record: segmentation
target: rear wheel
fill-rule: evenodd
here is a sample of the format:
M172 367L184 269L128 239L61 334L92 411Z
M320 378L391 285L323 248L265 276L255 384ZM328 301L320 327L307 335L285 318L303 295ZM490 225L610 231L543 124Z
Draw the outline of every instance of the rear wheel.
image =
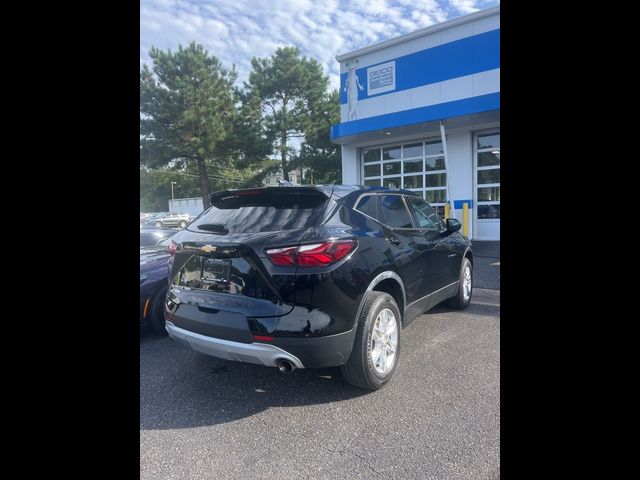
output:
M470 303L473 289L473 270L472 265L469 259L465 257L462 262L460 271L458 292L455 296L450 298L446 301L446 305L455 309L466 309Z
M150 300L150 309L151 307L149 322L150 329L155 333L166 334L164 311L164 303L167 293L168 287L166 286L157 291Z
M346 381L358 387L370 390L376 390L381 388L389 382L395 371L400 352L400 340L401 316L395 301L389 294L382 292L371 292L365 303L359 320L353 349L349 359L345 365L341 366L341 370Z
M156 223L155 221L155 226L158 227L162 227L162 222L158 221Z
M180 228L185 228L187 224L188 223L184 220L181 220L179 223Z

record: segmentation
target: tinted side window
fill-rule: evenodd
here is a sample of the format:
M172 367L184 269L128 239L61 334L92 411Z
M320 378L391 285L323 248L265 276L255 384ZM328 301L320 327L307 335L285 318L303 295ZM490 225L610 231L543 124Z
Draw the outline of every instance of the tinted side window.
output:
M440 228L440 223L439 218L433 208L420 198L414 197L406 197L413 212L420 228Z
M361 198L358 204L356 209L362 213L367 215L372 218L378 219L376 204L376 195L368 195Z
M397 228L413 228L411 217L406 207L401 195L384 195L380 197L381 216L380 221L389 226Z

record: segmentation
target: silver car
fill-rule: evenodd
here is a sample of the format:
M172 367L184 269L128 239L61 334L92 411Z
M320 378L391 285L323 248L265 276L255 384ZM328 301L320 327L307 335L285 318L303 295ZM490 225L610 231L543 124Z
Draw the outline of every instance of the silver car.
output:
M185 228L191 220L191 215L184 213L171 212L158 217L153 220L153 225L160 227L176 227Z

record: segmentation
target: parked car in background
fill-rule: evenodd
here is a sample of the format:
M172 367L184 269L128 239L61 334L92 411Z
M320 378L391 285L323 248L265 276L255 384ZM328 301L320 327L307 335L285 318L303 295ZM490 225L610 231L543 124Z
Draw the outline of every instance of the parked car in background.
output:
M168 212L153 212L148 214L143 223L143 225L148 225L155 226L153 221L157 218L168 214Z
M163 306L168 286L169 264L171 257L167 251L166 245L156 245L151 247L141 247L140 252L140 326L146 326L156 333L166 333Z
M161 241L171 237L177 233L176 230L145 226L141 225L140 232L140 245L141 247L158 245Z
M171 212L166 214L155 217L152 222L154 226L161 227L176 227L185 228L191 220L191 215L184 213Z
M148 326L154 331L160 333L166 333L164 326L163 304L167 289L168 283L169 264L171 257L167 251L170 239L176 234L177 230L141 226L140 233L140 312L141 326Z
M452 218L444 222L418 192L384 187L330 186L272 187L217 192L211 195L211 207L168 241L173 257L170 288L165 305L166 328L171 338L187 343L194 350L224 359L277 367L285 373L295 368L319 368L340 366L345 379L358 387L375 390L385 385L395 372L402 345L401 329L427 310L444 301L452 308L465 309L471 301L473 257L470 240L459 232L462 223Z

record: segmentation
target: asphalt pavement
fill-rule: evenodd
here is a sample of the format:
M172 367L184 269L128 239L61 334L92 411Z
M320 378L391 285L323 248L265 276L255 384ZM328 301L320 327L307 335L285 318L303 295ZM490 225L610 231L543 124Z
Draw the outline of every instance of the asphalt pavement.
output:
M470 308L461 312L439 306L418 318L402 331L402 350L394 379L382 390L370 393L351 386L343 380L337 368L318 370L297 370L290 374L282 374L277 369L223 361L197 353L164 337L142 334L140 345L140 479L363 479L367 478L428 479L499 479L500 375L500 291L475 288Z
M483 289L500 289L500 241L473 241L472 246L474 257L474 286Z

